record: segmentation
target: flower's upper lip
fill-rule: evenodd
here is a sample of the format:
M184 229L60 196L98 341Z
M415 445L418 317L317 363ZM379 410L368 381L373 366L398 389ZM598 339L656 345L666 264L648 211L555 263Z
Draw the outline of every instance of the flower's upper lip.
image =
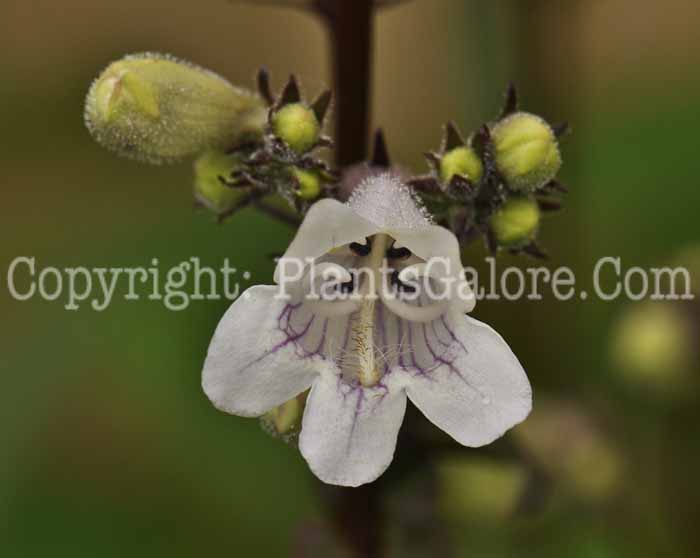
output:
M450 231L442 227L430 224L411 229L383 228L363 218L347 205L332 199L324 199L314 204L309 210L305 219L282 259L297 259L302 261L319 258L334 249L355 242L362 242L365 238L380 233L387 234L396 240L398 244L411 250L416 256L425 261L435 257L447 258L451 272L459 274L462 270L458 240ZM472 296L463 299L463 312L472 311L476 299ZM274 281L279 284L281 271L279 263L274 274Z
M295 237L282 258L304 260L308 258L316 259L326 254L335 248L362 240L379 232L381 228L359 216L348 206L334 199L324 199L315 203L309 210ZM280 265L278 264L274 274L274 282L279 284L280 274Z

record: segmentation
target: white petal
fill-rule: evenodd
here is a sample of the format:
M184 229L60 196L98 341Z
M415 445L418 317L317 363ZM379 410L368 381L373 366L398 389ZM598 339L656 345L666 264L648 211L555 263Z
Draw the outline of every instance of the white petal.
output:
M352 280L352 276L345 267L333 262L322 262L309 268L303 279L302 288L302 294L305 298L305 303L314 314L330 318L349 315L359 309L361 301L348 296L332 297L331 301L324 298L325 290L321 287L333 288ZM337 295L336 291L327 291Z
M336 200L330 199L324 199L315 203L309 210L294 239L282 258L302 261L306 258L317 258L329 252L333 249L349 243L359 241L378 232L378 227L359 216L348 206ZM279 284L280 276L280 265L278 264L274 276L274 281Z
M475 298L464 275L460 254L459 243L454 234L443 227L432 225L415 229L398 229L387 231L399 244L406 247L414 254L426 262L434 258L444 258L448 267L448 275L456 278L453 287L463 293L459 300L454 299L455 303L459 303L459 312L470 312L475 306Z
M383 473L392 461L399 429L403 420L406 404L406 395L403 387L396 383L388 384L393 378L387 378L387 384L366 388L345 383L332 373L323 373L313 386L307 400L299 442L300 450L315 475L326 483L345 486L357 486L373 481Z
M318 373L318 358L299 353L295 337L286 332L280 324L286 317L288 302L273 297L280 290L274 286L254 286L246 291L234 302L220 321L210 344L202 375L203 389L214 405L220 410L242 416L258 416L309 388ZM297 333L302 334L304 328L299 328Z
M532 400L531 388L524 370L502 337L488 326L469 317L453 312L427 327L424 323L414 331L411 347L420 373L413 372L407 388L408 397L431 421L463 445L477 447L490 443L504 434L507 430L525 419L531 410Z
M405 320L415 322L429 322L434 320L446 312L446 309L450 302L446 300L439 302L433 303L428 306L411 305L402 301L399 296L384 296L382 300L386 307L393 313Z

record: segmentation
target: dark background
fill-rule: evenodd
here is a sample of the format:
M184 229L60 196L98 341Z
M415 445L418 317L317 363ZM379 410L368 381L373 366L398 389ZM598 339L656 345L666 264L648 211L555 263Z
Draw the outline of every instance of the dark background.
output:
M171 312L154 300L126 301L119 296L105 312L64 310L65 301L11 300L3 273L0 300L1 372L0 550L3 556L190 556L194 555L283 556L302 539L328 536L313 477L297 451L264 434L256 421L216 413L200 389L200 368L210 336L227 302L195 301L183 312ZM541 241L551 254L550 266L571 265L585 288L590 286L593 264L604 255L621 256L624 267L698 262L699 210L700 50L697 3L691 0L505 1L414 0L377 16L372 105L373 122L384 127L394 159L420 172L424 169L421 153L438 145L441 125L451 117L466 131L496 115L506 84L513 78L520 87L525 107L553 121L569 120L575 132L565 140L562 178L571 188L566 210L543 223ZM4 1L0 26L0 141L3 200L0 210L0 260L4 271L16 256L36 256L38 266L147 266L157 257L164 268L197 255L204 264L219 266L224 258L253 273L249 283L271 283L270 253L283 252L293 232L251 211L219 226L208 214L193 212L190 166L150 167L116 158L93 142L82 123L82 103L90 82L109 62L127 53L149 50L170 53L208 67L241 86L252 87L256 68L267 65L277 87L293 70L310 96L331 83L324 30L314 18L299 11L224 1ZM480 302L473 314L502 332L528 372L536 395L533 417L507 436L546 472L547 481L531 483L525 465L474 451L437 459L434 514L462 556L694 557L700 547L696 512L700 505L696 354L678 354L686 342L655 321L647 303L584 301L555 302L550 296L544 302ZM617 342L631 312L666 342L635 366L635 348ZM541 503L524 514L521 495L526 488L540 495ZM467 251L465 264L478 264L485 252L477 245ZM685 317L686 304L666 303L671 314ZM697 337L687 320L681 334L697 346ZM498 264L529 265L530 259L505 257ZM654 344L640 338L640 354ZM392 523L401 538L401 518Z

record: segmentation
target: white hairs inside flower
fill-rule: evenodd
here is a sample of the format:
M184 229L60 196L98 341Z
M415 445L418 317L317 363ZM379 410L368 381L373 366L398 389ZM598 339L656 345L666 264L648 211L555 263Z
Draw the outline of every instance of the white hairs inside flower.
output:
M385 173L366 178L356 187L347 203L352 210L365 219L380 227L390 229L413 229L433 224L432 217L409 187L402 183L398 177L389 173Z

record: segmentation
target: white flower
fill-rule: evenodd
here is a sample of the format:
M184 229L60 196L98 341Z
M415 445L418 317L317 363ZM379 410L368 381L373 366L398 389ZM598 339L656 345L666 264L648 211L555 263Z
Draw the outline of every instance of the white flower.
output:
M223 411L242 416L259 416L310 388L298 445L313 472L324 482L352 487L373 481L384 472L392 460L408 397L430 420L464 446L478 447L492 442L526 417L531 409L531 389L524 371L504 340L488 326L464 315L475 306L461 267L458 242L450 231L432 224L427 215L397 178L387 174L365 179L346 205L328 198L313 205L275 272L275 283L284 278L283 262L298 258L314 261L288 290L291 297L282 299L279 286L253 286L234 302L219 324L210 345L203 372L203 389L215 406ZM320 278L353 295L339 300L307 296L319 283ZM442 291L449 296L430 296L423 288L414 293L406 285L417 276L423 276L424 285L452 285ZM389 292L379 270L386 263L398 272L391 276L404 289ZM438 257L447 264L437 273L427 264ZM348 269L370 270L354 283Z

